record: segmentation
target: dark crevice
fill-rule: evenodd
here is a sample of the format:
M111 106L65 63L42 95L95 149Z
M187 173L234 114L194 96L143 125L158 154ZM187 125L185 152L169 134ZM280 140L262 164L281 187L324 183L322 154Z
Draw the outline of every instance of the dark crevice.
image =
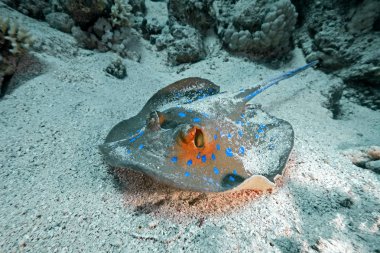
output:
M336 119L341 119L342 115L343 115L342 111L342 107L340 101L342 97L344 88L342 87L344 86L336 86L331 89L328 95L328 100L325 104L325 107L332 112L332 118L338 120Z
M378 17L377 18L374 22L373 27L374 32L375 31L380 31L380 16Z
M13 75L6 75L5 77L4 75L3 82L0 87L1 87L0 92L0 98L2 98L7 92L9 85L11 79Z

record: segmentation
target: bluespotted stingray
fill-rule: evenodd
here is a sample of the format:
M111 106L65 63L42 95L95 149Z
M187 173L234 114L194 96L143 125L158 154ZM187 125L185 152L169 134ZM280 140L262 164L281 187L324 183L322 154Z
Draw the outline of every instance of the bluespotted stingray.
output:
M270 87L310 67L316 65L316 61L277 76L256 87L247 89L234 93L220 92L220 88L211 81L196 77L185 78L167 86L153 95L137 115L121 122L112 128L105 141L100 147L106 161L110 166L128 168L145 173L160 182L182 189L205 192L222 192L232 190L250 189L264 191L273 190L275 178L282 174L293 146L294 134L291 124L286 121L272 116L256 105L246 103Z

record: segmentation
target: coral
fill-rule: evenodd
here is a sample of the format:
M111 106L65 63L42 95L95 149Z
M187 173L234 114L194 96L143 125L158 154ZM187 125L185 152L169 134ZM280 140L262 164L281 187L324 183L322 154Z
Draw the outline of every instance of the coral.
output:
M85 26L82 24L73 16L74 12L68 13L71 15L78 26L74 26L71 30L74 37L82 47L89 49L96 49L102 52L109 51L113 51L117 53L122 57L128 57L138 61L140 57L138 54L128 49L131 45L137 42L137 33L133 28L134 16L132 12L133 10L133 6L129 4L128 0L117 0L110 2L107 0L102 1L98 0L96 2L100 7L94 9L94 13L90 14L97 18L90 23L88 21ZM71 3L71 5L66 4L66 9L79 3ZM103 11L98 15L94 15L101 10ZM134 4L142 4L135 0Z
M50 11L49 0L16 0L18 1L10 0L5 0L4 2L11 7L16 9L24 14L32 17L38 19L44 19L45 15L45 13L47 13Z
M114 4L111 8L111 15L110 20L113 27L122 27L129 26L130 24L132 6L125 0L115 0Z
M138 14L139 13L144 14L146 13L146 9L145 0L129 0L128 2L130 6L131 4L132 10L132 11L134 14Z
M132 45L137 43L138 37L135 30L128 27L112 28L111 22L105 18L99 18L96 22L93 27L90 28L88 32L83 32L79 27L75 27L71 30L73 35L77 40L81 46L90 49L97 49L103 52L108 51L113 51L117 53L122 57L126 57L131 58L137 61L141 58L129 49Z
M181 24L188 24L202 31L206 31L213 26L214 20L210 13L210 6L213 1L211 0L202 1L198 0L169 0L168 5L168 10L170 19L174 19Z
M59 3L62 7L64 11L70 15L75 22L75 24L80 26L84 30L86 30L93 25L96 20L100 17L109 15L113 1L109 0L95 0L91 1L83 0L59 0Z
M1 95L4 95L5 89L4 80L9 79L13 75L16 70L19 58L28 50L33 41L32 36L28 32L23 29L16 23L9 20L10 19L4 20L0 19L0 83Z
M73 26L74 26L74 22L68 14L60 12L54 12L46 15L46 20L50 26L56 29L66 33L70 33Z
M221 38L227 47L232 51L249 53L256 57L264 59L273 59L287 55L291 49L291 38L296 25L297 15L294 5L288 0L272 0L268 1L260 0L255 1L245 0L238 1L236 4L227 4L223 0L213 2L213 13L215 14L218 24L218 33Z
M105 70L107 73L119 79L124 79L127 75L127 73L126 66L125 66L120 58L119 58L115 60L111 62L111 63Z
M380 85L380 55L377 44L380 45L380 36L377 25L380 19L380 2L375 0L365 0L360 2L354 1L338 1L334 6L328 1L311 2L306 5L302 3L297 5L303 19L303 24L297 32L296 38L296 42L302 49L308 61L319 59L320 63L320 68L326 72L333 73L341 77L345 82L378 86Z
M201 35L196 29L190 26L186 25L185 26L177 24L175 24L169 27L168 26L164 28L161 35L154 37L155 42L158 49L161 50L167 47L168 53L168 60L170 64L177 65L183 63L189 63L196 62L205 58L206 55Z

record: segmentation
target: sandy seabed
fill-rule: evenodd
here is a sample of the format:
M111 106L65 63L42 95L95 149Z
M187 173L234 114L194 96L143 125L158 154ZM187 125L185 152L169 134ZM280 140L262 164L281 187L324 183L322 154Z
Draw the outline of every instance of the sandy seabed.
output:
M134 172L111 168L104 163L98 149L108 132L115 124L136 114L155 92L166 85L185 77L198 76L212 80L225 91L233 91L252 85L286 70L303 65L305 61L299 48L294 50L292 61L277 70L231 55L220 49L219 43L211 43L207 46L212 53L204 60L198 63L173 67L167 65L165 53L156 51L146 40L139 45L142 57L140 63L125 59L128 77L121 81L103 72L116 55L112 53L100 53L79 49L71 36L52 29L45 23L36 21L6 8L0 4L0 17L18 17L20 23L32 33L40 44L40 50L35 50L22 60L19 70L13 78L10 92L0 100L0 218L0 252L300 252L380 252L380 185L379 174L354 166L342 151L363 146L380 145L380 113L352 103L344 104L352 112L341 120L332 120L332 113L322 105L328 100L324 94L334 85L339 84L341 80L316 70L308 70L257 97L254 102L262 104L264 110L291 123L295 132L295 142L288 168L280 187L274 193L263 195L251 191L229 194L203 194L177 190L158 184L145 176Z

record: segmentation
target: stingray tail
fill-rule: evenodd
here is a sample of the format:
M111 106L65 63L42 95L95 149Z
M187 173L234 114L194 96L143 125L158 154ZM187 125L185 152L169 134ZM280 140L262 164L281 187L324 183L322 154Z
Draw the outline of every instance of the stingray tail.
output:
M265 82L257 87L250 89L244 91L239 94L238 97L242 97L245 103L249 101L253 98L267 89L277 84L281 81L289 78L311 67L315 66L318 62L318 59L298 68L288 71L276 77Z

